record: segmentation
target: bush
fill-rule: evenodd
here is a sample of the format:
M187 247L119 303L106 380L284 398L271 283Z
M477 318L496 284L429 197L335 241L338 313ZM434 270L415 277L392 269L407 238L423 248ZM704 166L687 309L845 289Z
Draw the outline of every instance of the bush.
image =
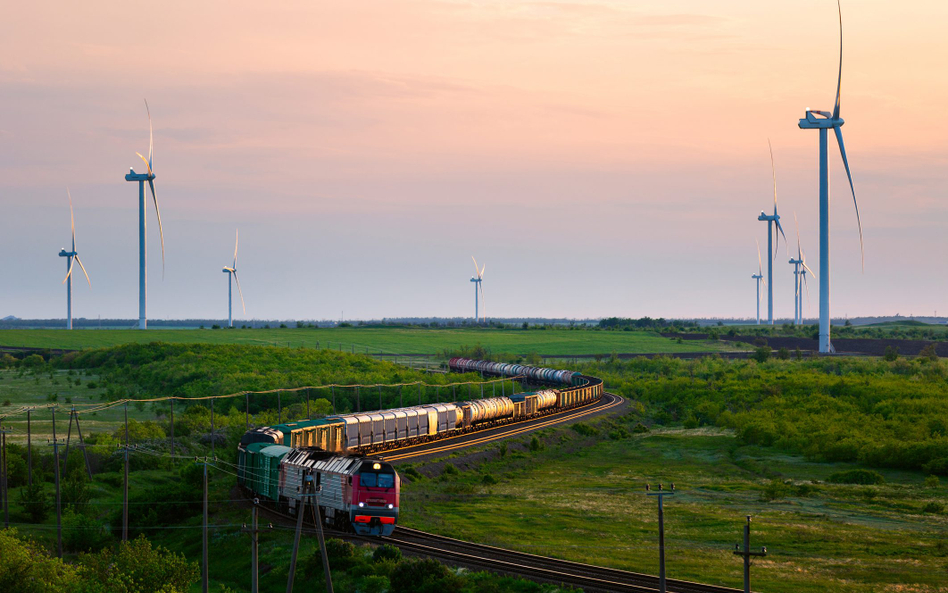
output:
M462 587L461 579L447 567L436 560L428 558L409 558L398 563L393 571L390 580L390 593L443 593L449 591L459 591Z
M458 475L459 471L451 462L446 462L442 471L442 475Z
M530 443L529 448L531 452L536 452L540 451L543 447L542 443L537 436L532 436Z
M922 511L928 513L941 514L944 510L945 506L943 503L932 501L927 503L922 507Z
M761 493L761 499L768 502L780 499L785 497L789 494L790 490L789 486L779 479L773 479L764 487Z
M583 436L594 436L598 434L598 430L595 428L583 422L579 422L571 425L572 430Z
M872 485L877 485L884 484L885 480L883 476L877 472L870 470L858 469L833 473L827 480L832 483L841 484Z
M107 545L111 539L110 535L104 524L82 513L78 513L71 509L67 509L63 514L63 545L66 550L76 552L96 551Z
M400 561L402 557L402 552L398 547L388 544L383 544L376 548L373 554L373 561L378 562L384 560Z
M755 351L753 357L756 361L760 363L764 363L768 361L771 355L772 349L768 346L759 346Z
M785 347L781 347L778 351L777 358L784 360L790 360L790 353L789 349Z
M35 479L33 484L25 486L20 490L19 497L19 501L31 523L42 523L47 517L53 507L50 495L45 489L43 483Z
M885 350L883 358L885 361L892 362L899 358L899 348L892 346L887 346Z
M498 483L498 481L493 475L488 473L489 474L484 474L482 479L482 483L486 485L493 485Z
M645 433L649 432L650 429L645 425L640 422L635 425L633 429L633 433L638 434Z
M922 469L931 474L948 475L948 457L943 457L932 460L923 464Z
M939 485L939 478L934 475L928 475L925 480L925 488L937 488Z

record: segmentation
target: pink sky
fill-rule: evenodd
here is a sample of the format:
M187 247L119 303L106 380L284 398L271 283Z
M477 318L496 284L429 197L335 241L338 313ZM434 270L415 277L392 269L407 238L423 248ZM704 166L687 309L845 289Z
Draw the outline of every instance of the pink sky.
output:
M235 227L241 231L240 271L250 318L318 318L472 314L470 254L487 264L484 286L489 316L752 316L754 308L755 237L766 246L766 232L755 216L772 201L767 138L774 144L782 215L791 236L796 211L811 268L817 265L817 134L796 128L805 108L832 109L838 52L835 5L831 0L772 2L683 0L658 2L386 1L282 3L280 9L256 2L215 2L11 4L0 26L0 316L63 317L63 261L55 255L68 241L67 184L75 202L79 251L93 279L93 290L75 285L74 316L137 316L137 190L122 177L148 147L143 97L148 97L154 120L156 181L166 234L167 274L161 282L156 223L149 219L149 317L226 316L226 278ZM948 7L944 2L846 1L842 116L866 237L866 271L861 274L855 219L838 158L833 151L833 315L932 314L945 294L946 166L948 79L942 75ZM792 315L792 274L782 247L775 272L777 315ZM817 286L813 281L808 316L816 316Z

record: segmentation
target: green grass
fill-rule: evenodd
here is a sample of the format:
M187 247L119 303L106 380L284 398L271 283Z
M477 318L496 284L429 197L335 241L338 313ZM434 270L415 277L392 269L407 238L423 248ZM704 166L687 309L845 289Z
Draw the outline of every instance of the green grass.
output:
M655 353L717 351L733 347L719 342L687 341L680 343L651 332L596 331L559 329L538 330L356 328L309 329L204 329L106 330L0 330L0 346L75 349L108 347L120 344L154 342L267 345L341 349L357 353L436 354L445 349L481 344L495 352L506 352L522 355L534 352L544 355L559 355L563 356L620 353Z
M735 543L741 540L745 515L753 515L752 546L767 545L769 557L754 562L753 578L755 590L796 592L948 591L944 576L948 563L948 516L921 511L924 503L944 499L946 487L924 488L921 473L885 471L888 485L869 487L823 485L829 474L853 465L815 463L759 447L740 447L733 435L709 429L667 431L579 446L579 437L566 429L547 438L552 441L542 453L515 452L460 475L410 483L403 488L402 524L465 539L541 554L657 575L657 514L655 498L646 496L643 485L676 482L677 494L666 499L666 535L668 576L740 588L742 571L740 559L732 555ZM786 496L764 503L761 493L774 478L791 482ZM799 484L815 484L816 493L800 497ZM500 483L484 486L483 473L490 473Z
M51 378L47 373L37 375L27 373L20 376L17 370L0 368L0 417L22 406L31 406L37 408L31 413L30 426L33 445L46 444L46 440L52 438L52 415L45 407L55 405L60 409L56 415L57 438L66 438L69 424L69 415L61 409L75 404L77 410L104 403L101 397L105 392L98 375L81 373L71 375L65 370L54 370ZM80 420L84 437L93 432L114 431L124 419L124 410L121 406L106 410L82 415ZM27 419L25 413L3 419L3 425L13 430L7 437L10 442L26 443ZM139 420L154 420L156 415L150 408L140 409L135 405L129 405L128 410L129 418ZM91 390L88 386L90 382L98 385ZM73 425L72 438L76 438L76 429ZM81 381L80 385L75 384L76 378ZM50 400L48 396L55 396L56 400Z

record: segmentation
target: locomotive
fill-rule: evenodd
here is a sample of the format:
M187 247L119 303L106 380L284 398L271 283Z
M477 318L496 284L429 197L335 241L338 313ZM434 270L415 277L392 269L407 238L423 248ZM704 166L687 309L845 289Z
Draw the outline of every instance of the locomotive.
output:
M602 382L598 379L567 371L456 358L451 358L449 368L456 372L479 372L483 375L515 377L530 383L556 388L462 402L429 404L395 409L352 413L252 429L243 436L238 447L238 483L293 514L297 513L303 498L303 476L309 472L319 486L316 496L326 523L339 528L350 527L362 535L389 535L394 529L398 513L400 478L391 465L380 459L361 457L368 453L410 445L539 416L590 403L602 397Z

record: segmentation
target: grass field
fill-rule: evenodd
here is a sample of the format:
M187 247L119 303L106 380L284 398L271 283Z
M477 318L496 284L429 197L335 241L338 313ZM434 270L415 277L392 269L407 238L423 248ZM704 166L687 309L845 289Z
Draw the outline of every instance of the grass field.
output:
M494 351L524 355L534 352L544 355L584 355L617 353L659 353L715 351L734 347L719 342L687 341L680 343L651 332L594 331L560 329L538 330L355 328L306 329L212 329L100 330L0 330L0 346L69 349L100 348L126 343L144 343L157 341L180 343L241 344L342 349L348 351L377 354L436 354L447 348L482 345Z
M943 512L924 512L923 505L944 499L947 488L925 486L921 473L885 472L888 484L880 486L843 486L824 483L831 473L854 466L845 464L819 464L758 447L740 447L733 435L708 429L662 431L633 437L580 444L581 438L565 429L546 438L546 449L537 453L511 448L511 452L475 469L410 483L403 488L401 522L407 526L524 551L657 575L657 504L645 494L645 483L676 482L677 494L665 500L667 564L670 577L741 587L742 561L731 553L740 539L746 515L753 515L752 547L767 546L768 558L755 560L752 575L755 590L785 592L948 591L945 571L948 566L948 519ZM778 491L776 499L767 503L761 493L770 486Z

